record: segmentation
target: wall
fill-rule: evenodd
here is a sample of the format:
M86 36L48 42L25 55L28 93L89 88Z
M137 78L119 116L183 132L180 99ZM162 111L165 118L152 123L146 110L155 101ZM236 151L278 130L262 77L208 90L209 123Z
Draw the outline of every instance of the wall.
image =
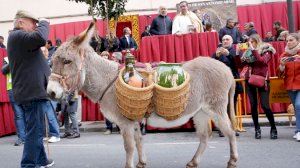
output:
M15 14L18 9L22 9L27 10L39 17L45 17L50 18L51 24L63 23L76 21L89 20L91 16L87 16L87 12L88 6L84 4L79 4L75 2L71 2L66 0L19 0L0 0L0 35L4 36L6 40L8 31L8 30L12 29L12 24L13 18ZM175 4L176 4L183 0L129 0L126 8L128 12L125 14L145 14L156 13L159 6L163 5L170 9L170 12L175 11ZM284 0L237 0L237 5L257 4L262 3L280 1L286 1ZM199 2L200 0L188 0L188 2ZM208 1L206 0L201 0L204 1Z

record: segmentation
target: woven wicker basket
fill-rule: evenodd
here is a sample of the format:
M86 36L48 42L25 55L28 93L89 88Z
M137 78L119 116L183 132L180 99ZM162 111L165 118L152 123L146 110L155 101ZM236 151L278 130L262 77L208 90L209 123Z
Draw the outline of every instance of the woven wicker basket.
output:
M155 83L154 96L154 104L156 109L156 113L167 120L174 120L180 117L182 113L185 109L189 95L190 83L190 76L189 74L185 72L185 76L186 78L184 82L179 86L171 88L167 88L160 86L159 85Z
M116 90L117 105L120 112L127 118L131 120L139 120L143 118L148 110L150 104L152 99L153 93L154 84L152 78L152 73L140 72L142 75L148 79L148 83L147 87L141 88L132 87L124 82L122 76L125 68L122 68L120 72L117 80L115 84Z

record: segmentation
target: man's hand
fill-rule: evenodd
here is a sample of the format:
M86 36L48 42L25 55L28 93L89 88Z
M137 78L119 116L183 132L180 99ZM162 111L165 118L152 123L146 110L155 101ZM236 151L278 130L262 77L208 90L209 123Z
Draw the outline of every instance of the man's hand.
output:
M44 21L48 22L49 24L50 22L50 20L45 18L39 18L39 22Z
M216 56L219 57L221 56L221 48L217 48L216 52Z
M239 55L240 51L240 44L237 44L236 47L236 55Z
M251 42L248 42L248 45L251 50L254 50L254 48Z
M229 55L229 51L226 49L222 47L221 50L221 54L227 56Z

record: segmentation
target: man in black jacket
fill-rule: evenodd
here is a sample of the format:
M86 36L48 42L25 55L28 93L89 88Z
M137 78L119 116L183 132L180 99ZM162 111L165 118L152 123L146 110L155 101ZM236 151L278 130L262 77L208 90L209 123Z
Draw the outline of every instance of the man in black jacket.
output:
M229 35L225 35L222 39L222 44L218 47L216 51L211 57L222 62L230 68L235 79L239 79L240 78L235 60L237 56L235 47L233 47L233 40L231 36ZM237 99L238 94L242 93L243 91L242 85L240 83L236 83L235 93L234 98L234 102L235 106L233 107L236 107ZM222 137L224 136L222 132L220 130L219 132L219 136ZM236 136L239 136L239 133L236 132Z
M254 22L249 22L244 25L245 34L243 36L243 40L241 41L246 42L247 42L250 36L254 34L258 34L256 30L255 31Z
M222 42L222 38L226 35L230 35L231 36L233 40L233 44L236 44L240 42L240 38L241 38L238 30L235 26L235 23L233 19L228 19L226 23L226 26L221 29L220 28L219 34L219 38L220 42Z
M275 37L275 41L277 41L278 40L279 41L278 39L281 33L281 32L286 31L282 26L280 21L275 21L273 24L273 28L274 28L276 32Z
M153 35L161 35L172 34L172 21L168 15L167 17L167 11L166 7L162 6L160 6L159 9L159 14L152 22L150 30L150 34Z
M7 51L8 51L9 63L12 75L13 92L16 103L20 105L25 114L26 124L26 136L23 151L23 156L21 162L21 168L49 167L53 165L54 161L47 158L43 144L44 120L45 111L48 110L50 105L47 94L46 89L48 81L48 77L50 74L50 68L40 48L46 44L49 32L49 23L45 19L38 21L38 19L28 12L19 10L16 14L14 24L14 30L9 33Z

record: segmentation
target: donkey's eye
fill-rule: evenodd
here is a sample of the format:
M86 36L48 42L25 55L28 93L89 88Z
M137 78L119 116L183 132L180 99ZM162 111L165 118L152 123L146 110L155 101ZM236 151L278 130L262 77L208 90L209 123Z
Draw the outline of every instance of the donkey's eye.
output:
M64 60L63 63L65 64L69 64L73 61L69 60Z

